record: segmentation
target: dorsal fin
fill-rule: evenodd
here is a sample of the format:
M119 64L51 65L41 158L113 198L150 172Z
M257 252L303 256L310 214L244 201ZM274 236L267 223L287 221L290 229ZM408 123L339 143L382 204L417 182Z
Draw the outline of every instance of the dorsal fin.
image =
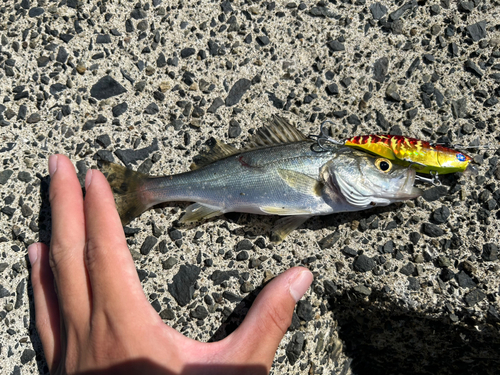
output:
M241 152L241 151L232 146L226 144L212 137L207 143L207 146L210 148L206 151L202 152L198 155L193 158L193 162L190 167L191 171L197 169L212 163L216 161L236 154Z
M307 139L302 133L285 119L274 114L268 124L258 129L256 133L250 140L249 145L245 147L245 150L271 146L279 144L284 144L302 141Z

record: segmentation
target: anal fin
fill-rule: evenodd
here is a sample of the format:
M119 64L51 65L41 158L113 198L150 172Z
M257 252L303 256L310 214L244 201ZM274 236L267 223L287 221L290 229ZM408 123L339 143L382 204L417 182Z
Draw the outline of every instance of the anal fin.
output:
M279 243L283 241L290 233L301 225L313 215L309 216L291 216L280 219L276 222L274 227L271 230L271 234L270 238L273 243Z
M289 215L299 215L303 216L306 215L311 214L311 210L301 209L289 208L285 207L265 206L261 206L260 209L263 213L273 215L282 215L280 216Z
M185 215L180 219L179 223L185 223L196 222L205 219L207 219L218 216L223 214L219 207L209 206L198 203L195 203L187 207Z

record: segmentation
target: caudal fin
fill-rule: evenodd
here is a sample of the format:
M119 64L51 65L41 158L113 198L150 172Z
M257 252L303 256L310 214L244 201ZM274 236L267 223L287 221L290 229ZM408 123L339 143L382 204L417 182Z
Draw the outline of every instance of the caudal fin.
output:
M103 161L101 169L111 187L115 200L116 205L122 224L125 225L144 212L150 205L145 201L141 193L141 188L149 177L146 175L113 163Z

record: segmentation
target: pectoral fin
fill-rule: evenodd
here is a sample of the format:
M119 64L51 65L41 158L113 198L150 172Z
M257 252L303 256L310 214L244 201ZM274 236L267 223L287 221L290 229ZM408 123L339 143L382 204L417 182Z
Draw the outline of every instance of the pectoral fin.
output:
M270 238L273 243L279 243L283 241L290 233L301 225L313 215L309 216L292 216L283 218L277 221L275 225L272 229Z
M187 223L199 221L204 219L208 219L213 217L218 216L223 214L219 207L208 206L196 203L187 207L185 215L181 218L179 222L183 223Z
M300 192L312 196L320 196L323 188L323 184L319 181L302 173L290 170L278 169L278 173L283 180L291 187Z

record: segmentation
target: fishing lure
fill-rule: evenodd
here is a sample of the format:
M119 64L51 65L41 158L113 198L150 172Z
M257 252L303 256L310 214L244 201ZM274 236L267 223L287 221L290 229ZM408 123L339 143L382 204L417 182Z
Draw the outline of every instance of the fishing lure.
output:
M328 121L324 121L321 126L321 132L317 139L319 148L324 149L327 142L339 145L343 145L358 149L366 152L380 156L400 165L414 167L418 173L433 175L433 177L429 182L436 183L438 175L467 171L476 174L478 170L471 164L472 158L464 153L455 149L417 139L404 136L394 135L366 135L356 136L339 141L335 140L328 136L323 132L323 125ZM425 178L420 178L425 181Z

